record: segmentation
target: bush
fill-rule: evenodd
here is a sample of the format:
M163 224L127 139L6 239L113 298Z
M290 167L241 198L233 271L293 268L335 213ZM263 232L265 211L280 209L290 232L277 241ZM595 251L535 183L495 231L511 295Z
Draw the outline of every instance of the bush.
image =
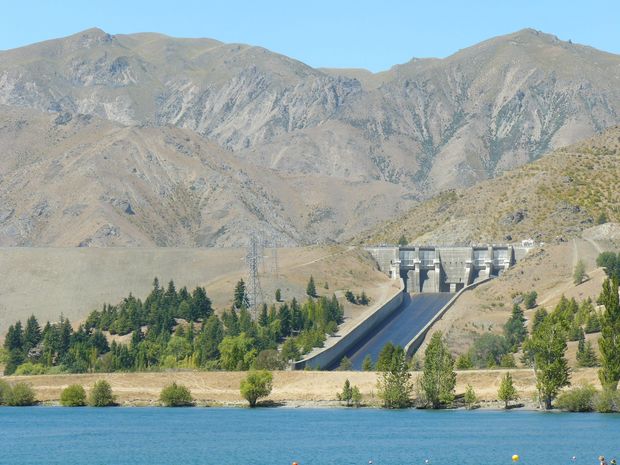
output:
M36 403L34 391L30 385L22 382L18 382L11 388L9 397L6 404L10 406L30 406Z
M534 308L537 304L536 305L536 300L538 296L536 291L532 291L524 295L524 304L526 308L526 309L530 309Z
M255 407L259 398L266 397L271 393L272 387L273 377L271 373L264 370L256 371L249 372L245 379L241 381L240 388L241 395L249 402L249 407Z
M115 399L112 392L111 385L107 381L103 380L98 380L94 385L90 393L88 400L88 404L93 407L105 407L115 405Z
M163 388L160 394L160 402L167 407L184 407L193 405L193 399L190 390L186 387L182 385L177 385L175 381L173 383Z
M573 274L573 281L575 285L578 285L585 281L587 277L586 273L585 264L582 260L578 260L578 261L575 266Z
M80 407L86 405L86 393L83 387L79 384L75 384L67 387L61 392L60 401L62 406L69 407Z
M589 412L593 410L596 393L596 389L590 384L584 384L584 385L568 390L562 392L555 401L555 406L560 409L572 412Z
M620 411L620 394L616 391L606 390L602 390L596 397L594 401L594 407L598 413L609 413L616 412Z
M0 405L5 405L8 403L10 395L11 395L11 388L9 384L5 381L1 379L0 380Z
M18 366L14 374L19 376L24 375L40 375L46 373L46 368L41 364L34 364L31 362L26 362Z

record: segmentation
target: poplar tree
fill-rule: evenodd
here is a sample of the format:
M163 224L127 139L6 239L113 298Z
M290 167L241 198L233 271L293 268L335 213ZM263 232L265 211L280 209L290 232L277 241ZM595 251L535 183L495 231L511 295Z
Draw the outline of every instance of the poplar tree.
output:
M454 359L445 344L442 333L438 331L433 334L425 352L424 369L420 384L427 402L435 409L452 402L454 398L454 391L456 383L456 374L454 370Z
M599 378L602 385L605 390L616 391L620 377L620 308L618 292L618 280L615 278L605 280L599 300L605 307L605 311L601 318L601 336L598 342L601 355L601 368L599 371Z
M524 344L524 357L533 367L536 375L539 398L546 409L551 409L553 400L561 388L570 384L570 369L565 354L567 347L566 337L560 325L554 324L551 318L545 318L538 326L529 339Z

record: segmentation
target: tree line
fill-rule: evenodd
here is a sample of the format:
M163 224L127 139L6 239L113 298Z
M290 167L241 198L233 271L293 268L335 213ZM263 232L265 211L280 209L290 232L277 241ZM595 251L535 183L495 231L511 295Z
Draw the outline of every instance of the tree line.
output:
M296 299L273 306L263 305L254 319L247 307L245 284L241 279L234 289L234 305L219 316L214 313L211 302L204 287L196 287L191 293L184 287L177 291L173 280L164 289L155 278L151 292L143 301L130 294L117 305L104 305L101 310L93 310L75 331L68 319L61 316L58 322L48 323L42 328L35 316L31 316L24 327L20 321L10 326L5 338L5 374L33 374L63 371L72 373L158 370L164 368L184 368L242 370L253 368L280 369L303 354L323 344L327 334L333 334L343 320L343 309L335 296L311 298L300 304ZM128 343L113 341L109 343L105 334L128 336Z

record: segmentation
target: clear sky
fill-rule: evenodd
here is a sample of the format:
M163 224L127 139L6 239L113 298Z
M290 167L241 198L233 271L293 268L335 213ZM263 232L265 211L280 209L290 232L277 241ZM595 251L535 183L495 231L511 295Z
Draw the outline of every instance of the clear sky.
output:
M39 41L68 35L92 27L98 27L110 33L159 32L180 37L208 37L223 41L259 45L300 60L314 67L358 67L379 71L409 60L413 57L445 57L460 49L491 37L530 27L556 35L561 39L589 45L611 52L620 53L620 0L426 0L341 1L315 0L262 1L206 0L0 0L0 49L9 49Z

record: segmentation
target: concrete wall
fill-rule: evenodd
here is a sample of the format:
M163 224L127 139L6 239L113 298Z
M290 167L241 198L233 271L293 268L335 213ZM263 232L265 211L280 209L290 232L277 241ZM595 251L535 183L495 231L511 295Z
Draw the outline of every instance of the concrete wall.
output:
M366 249L373 255L379 264L380 269L393 278L400 276L405 282L407 292L414 293L423 292L457 292L473 282L493 276L497 276L518 261L524 254L522 249L517 249L511 245L485 245L483 246L465 246L461 247L453 246L411 246L397 247L391 246L370 248Z
M416 334L412 340L405 346L405 350L408 356L412 356L417 350L423 342L426 335L431 328L454 304L463 292L474 288L483 283L493 279L492 276L491 278L487 278L467 286L461 290L445 305L421 331Z
M376 260L380 270L388 275L389 273L392 262L398 259L399 255L399 247L372 247L366 249L373 257Z
M349 349L370 331L378 325L394 312L401 305L403 298L404 285L401 279L397 291L383 304L378 307L374 312L367 316L344 334L336 338L330 338L335 342L326 344L328 345L316 353L311 353L310 356L295 363L293 369L302 369L307 366L315 368L328 366L333 363L340 360Z

